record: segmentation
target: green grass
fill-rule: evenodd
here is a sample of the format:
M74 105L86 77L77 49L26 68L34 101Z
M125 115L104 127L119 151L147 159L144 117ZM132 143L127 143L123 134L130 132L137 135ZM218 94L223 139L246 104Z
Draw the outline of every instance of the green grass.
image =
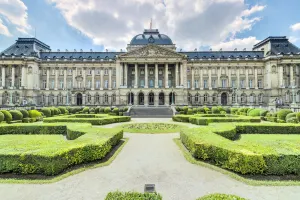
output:
M126 192L114 191L116 192L112 192L108 193L105 199L106 200L161 200L163 199L161 195L157 193L148 193L130 192Z
M214 193L214 194L207 195L197 199L198 200L246 200L246 199L235 195L225 194Z
M236 180L244 183L248 185L257 186L300 186L300 181L287 180L287 181L267 180L256 180L248 178L246 178L238 174L228 170L219 167L209 163L200 160L193 157L190 153L182 143L180 139L176 138L175 137L174 141L187 161L191 163L199 166L208 168L214 170L230 177Z
M151 134L160 133L175 133L180 131L181 129L186 127L186 126L173 123L131 123L119 126L119 127L123 128L124 133L125 132L134 133L147 133Z

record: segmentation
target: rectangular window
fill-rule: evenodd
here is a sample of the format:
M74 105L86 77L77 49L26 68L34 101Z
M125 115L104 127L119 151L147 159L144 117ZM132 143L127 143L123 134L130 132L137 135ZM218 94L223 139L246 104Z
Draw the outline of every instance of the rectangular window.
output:
M100 70L98 68L96 71L97 76L98 75L100 75Z
M203 85L204 88L208 88L207 84L207 80L204 80Z
M60 75L64 75L64 70L62 68L60 71Z
M47 85L47 84L46 80L43 80L43 89L46 89Z
M159 87L162 87L163 83L161 79L157 81L159 82L158 83Z
M251 79L249 79L249 88L253 88L253 83L252 85L253 80Z
M260 79L258 79L258 88L263 88L262 85L262 80Z
M188 80L187 85L188 88L190 88L190 80Z
M100 81L98 79L96 82L96 88L99 89L100 87Z
M64 88L64 84L63 80L60 80L60 88L63 89Z
M92 75L92 70L90 68L88 71L88 75Z
M72 75L72 69L69 69L68 72L69 75Z
M243 78L241 81L240 79L240 88L245 88L244 82Z
M51 79L51 88L54 89L54 84L55 84L53 79L52 81Z
M90 88L91 88L91 84L92 86L91 81L92 80L88 80L88 84L87 87Z
M140 87L144 87L145 86L144 81L145 80L140 80Z
M135 71L136 70L132 69L132 75L135 75Z
M105 80L105 87L107 90L108 86L108 80Z
M131 80L131 87L134 87L135 83L135 80Z
M236 81L234 80L231 81L231 86L232 88L236 88Z
M43 75L46 75L47 74L47 70L45 68L43 71Z
M227 87L227 83L226 85L227 81L226 79L222 79L222 88L226 88Z
M171 75L172 74L170 69L168 69L168 74Z
M145 73L144 69L140 69L140 74L142 75L146 74Z
M149 81L149 85L151 89L152 88L154 87L154 82L151 78Z
M171 87L172 87L172 80L168 80L168 86Z
M72 80L69 80L68 83L68 89L71 89L72 87Z
M150 69L149 74L152 75L153 75L154 71L153 69Z
M198 80L195 80L194 83L194 87L196 88L200 87L198 85Z
M216 86L216 80L214 78L212 81L212 88L215 88Z
M116 80L113 80L113 88L116 88Z

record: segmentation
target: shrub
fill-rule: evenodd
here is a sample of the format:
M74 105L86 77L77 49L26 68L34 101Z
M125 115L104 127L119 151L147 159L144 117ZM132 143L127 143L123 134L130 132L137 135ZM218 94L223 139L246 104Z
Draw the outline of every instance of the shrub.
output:
M287 123L288 118L289 119L292 118L296 118L297 113L290 113L288 114L287 114L285 119Z
M298 117L291 117L287 119L286 122L289 123L298 123L299 122L297 118Z
M285 121L286 117L289 113L292 113L292 111L288 109L282 109L277 112L277 117L280 121L281 120Z
M68 109L67 111L66 107L58 107L58 109L59 109L61 114L68 114Z
M220 114L227 114L226 111L220 111Z
M4 119L4 115L1 111L0 114L0 124Z
M220 113L220 109L219 111L218 107L212 107L212 109L211 109L213 114L219 114Z
M27 113L29 113L29 117L37 120L38 121L42 119L42 115L39 111L35 110L31 110Z
M2 112L4 116L4 120L8 123L9 123L13 120L12 117L11 113L9 111L5 110L1 110L1 112Z
M51 117L51 109L49 108L45 108L47 107L43 108L42 107L41 112L45 115L43 116L50 117Z
M104 114L105 113L107 114L111 112L111 108L110 107L106 107L104 110Z
M88 107L84 107L82 111L82 113L89 113L89 108Z
M193 110L190 108L188 108L188 110L186 114L189 115L193 115Z
M187 114L189 108L187 107L189 106L185 106L181 109L184 111L184 114Z
M162 200L162 196L160 194L154 193L147 193L129 192L123 192L115 191L117 192L112 192L108 193L106 197L105 196L105 200Z
M238 108L231 108L230 111L231 114L237 114L238 110Z
M96 107L95 109L95 113L98 114L100 113L100 107Z
M216 193L214 194L206 195L202 197L197 199L198 200L246 200L246 199L235 195L223 194Z
M114 108L113 110L113 114L114 113L117 115L119 115L119 109L118 108Z
M260 113L260 116L265 117L268 112L269 114L269 111L267 110L262 109ZM277 114L276 112L276 116L277 118Z
M209 108L205 106L206 107L203 107L205 113L207 114L211 111L210 110Z
M127 112L128 111L128 107L124 107L124 112Z
M100 113L104 113L104 108L102 107L100 107L99 111Z
M197 110L198 113L204 113L204 109L202 107L198 107Z
M217 107L220 112L223 111L227 112L226 111L222 106L221 106L219 106Z
M10 114L12 115L12 119L15 121L16 120L22 120L23 118L23 114L18 110L10 110Z
M177 106L176 105L175 110L178 112L182 111L181 110L181 108Z
M95 113L95 108L90 108L89 111L89 113Z
M248 112L248 116L265 116L268 111L264 109L257 108L255 109L249 109Z
M299 111L296 115L298 121L300 121L300 113Z
M24 109L23 109L18 110L22 113L23 117L24 118L28 118L29 116L29 115L28 111Z

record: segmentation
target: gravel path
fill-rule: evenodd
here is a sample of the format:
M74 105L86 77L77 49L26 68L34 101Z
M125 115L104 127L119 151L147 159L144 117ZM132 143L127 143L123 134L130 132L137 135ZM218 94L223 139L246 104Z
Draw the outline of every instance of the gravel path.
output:
M55 183L49 184L0 184L0 199L5 200L102 200L109 191L119 190L124 191L129 191L133 190L143 192L144 183L152 183L156 184L156 190L163 195L164 200L194 200L198 197L215 192L236 194L254 200L293 200L300 199L300 186L277 187L261 186L249 186L213 170L199 166L191 164L187 162L174 142L172 138L178 138L179 134L125 134L129 141L111 165L104 167L89 170L67 178ZM155 121L162 121L160 118Z

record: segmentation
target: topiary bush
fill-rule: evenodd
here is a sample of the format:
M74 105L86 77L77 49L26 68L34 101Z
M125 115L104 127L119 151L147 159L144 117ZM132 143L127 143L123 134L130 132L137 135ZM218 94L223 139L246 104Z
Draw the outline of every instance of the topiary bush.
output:
M127 112L128 111L128 107L124 107L123 111L124 109L124 112Z
M39 111L35 110L31 110L27 113L29 113L29 117L37 121L43 120L42 119L42 115Z
M198 200L245 200L247 199L234 195L226 194L222 194L216 193L214 194L212 194L206 195L202 197L197 199Z
M184 110L184 114L187 114L188 113L188 109L190 109L186 106L185 105L182 109L183 112Z
M193 110L190 108L188 108L188 110L186 114L189 115L193 115Z
M119 115L119 109L118 108L114 108L113 110L113 114L114 113L117 115Z
M298 123L299 122L297 118L298 117L291 117L287 119L286 122L289 123Z
M13 121L20 120L24 119L23 118L23 114L18 110L11 110L9 111L12 116Z
M99 114L100 112L100 107L96 107L95 110L95 114Z
M61 106L57 108L59 109L61 114L68 114L68 109L67 111L66 107L64 107Z
M27 110L23 109L20 109L22 110L18 110L22 113L23 117L24 118L28 118L29 116L29 114Z
M281 120L285 121L286 120L286 116L290 113L292 113L292 111L288 109L282 109L277 112L277 117L280 121Z
M111 108L110 107L106 107L104 110L104 114L105 113L107 114L111 112Z
M0 124L3 120L4 122L4 115L1 111L0 113Z
M95 108L90 108L89 111L89 113L95 113Z
M129 192L123 192L115 191L117 192L112 192L108 193L106 197L105 196L105 200L162 200L162 196L160 194L156 193L147 193Z
M89 113L89 108L88 107L84 107L82 111L82 113Z
M220 114L220 109L219 111L218 107L212 107L212 109L211 109L213 114Z
M287 114L285 119L287 123L288 118L289 119L292 118L296 118L297 113L290 113L288 114Z
M104 113L104 108L102 107L100 107L99 111L100 113Z
M41 112L45 115L43 116L50 117L52 116L51 110L52 109L48 108L45 107L41 109Z
M10 112L6 110L1 110L1 112L2 112L4 116L4 120L8 123L10 123L12 120L12 116Z

